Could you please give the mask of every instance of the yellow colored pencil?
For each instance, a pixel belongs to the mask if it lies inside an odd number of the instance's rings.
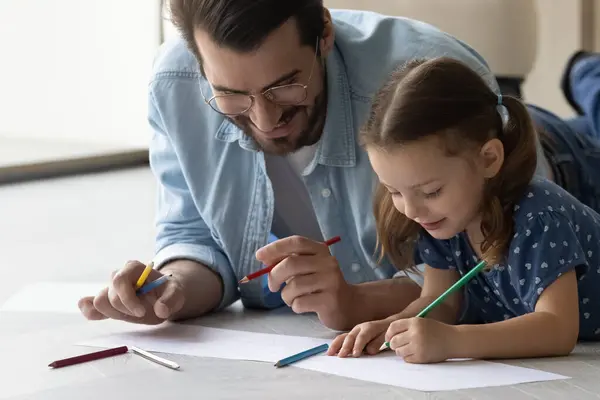
[[[142,287],[145,283],[149,275],[153,268],[153,262],[150,262],[145,268],[144,270],[140,276],[136,284],[136,289],[138,289]]]

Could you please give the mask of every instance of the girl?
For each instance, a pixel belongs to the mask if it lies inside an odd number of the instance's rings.
[[[535,131],[525,105],[515,98],[497,96],[475,72],[454,59],[439,58],[412,62],[395,72],[376,97],[370,118],[362,133],[362,141],[380,182],[375,198],[377,230],[382,256],[387,255],[397,267],[424,263],[424,280],[421,296],[401,313],[382,320],[361,324],[333,341],[328,354],[342,356],[377,353],[384,341],[407,362],[425,363],[442,361],[451,358],[511,358],[568,355],[579,339],[600,339],[600,216],[553,182],[533,177],[536,164]],[[435,308],[424,318],[413,318],[481,260],[485,260],[488,268],[476,276],[460,291]]]

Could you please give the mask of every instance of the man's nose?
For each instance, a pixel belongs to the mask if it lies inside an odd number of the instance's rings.
[[[282,111],[280,107],[264,98],[263,96],[257,96],[249,113],[249,116],[254,125],[262,132],[270,132],[276,127],[282,115]]]

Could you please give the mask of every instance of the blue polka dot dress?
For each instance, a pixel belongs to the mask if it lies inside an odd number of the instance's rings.
[[[465,286],[464,309],[460,323],[475,323],[496,322],[532,312],[541,293],[559,277],[568,271],[575,270],[578,281],[580,327],[579,340],[600,340],[600,215],[580,202],[563,189],[551,182],[535,178],[522,199],[514,208],[514,234],[505,263],[496,265],[489,271],[480,273]],[[417,242],[416,252],[417,262],[423,262],[434,268],[447,269],[456,269],[462,276],[475,266],[479,260],[465,233],[460,233],[448,240],[436,240],[423,231]]]

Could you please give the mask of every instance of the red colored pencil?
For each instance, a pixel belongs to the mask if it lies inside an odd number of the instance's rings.
[[[120,347],[114,348],[81,355],[65,359],[55,361],[49,364],[49,367],[55,368],[59,368],[91,361],[109,357],[126,353],[128,352],[128,346],[122,346]]]
[[[255,272],[248,275],[243,278],[238,282],[240,283],[246,283],[254,279],[270,272],[277,264],[277,263],[272,265]],[[340,241],[342,239],[338,236],[336,236],[324,242],[325,245],[329,247],[330,246]]]

